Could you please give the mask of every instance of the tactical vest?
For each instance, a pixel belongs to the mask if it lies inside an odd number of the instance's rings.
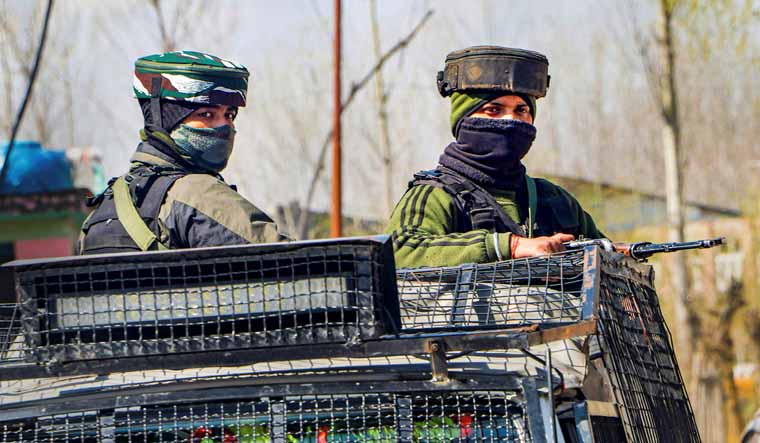
[[[129,173],[121,177],[110,179],[108,188],[104,192],[88,201],[88,205],[97,207],[85,221],[82,227],[83,236],[80,245],[80,254],[88,254],[130,252],[169,248],[158,240],[160,235],[158,215],[168,190],[177,180],[188,173],[174,169],[165,169],[144,165],[131,168]]]
[[[426,184],[442,189],[454,198],[458,218],[457,222],[461,232],[480,229],[485,229],[491,232],[510,232],[523,237],[550,236],[559,232],[571,234],[576,236],[580,235],[580,223],[574,215],[569,201],[548,186],[548,182],[534,179],[526,175],[526,185],[528,196],[528,206],[527,217],[519,224],[512,220],[505,212],[502,207],[489,192],[472,181],[450,169],[440,166],[436,170],[422,171],[415,174],[413,180],[409,182],[409,187],[422,184]]]

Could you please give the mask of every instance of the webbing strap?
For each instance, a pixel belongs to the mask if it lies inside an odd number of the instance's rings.
[[[162,80],[162,76],[157,76],[152,79],[151,88],[151,97],[150,101],[151,117],[151,124],[158,128],[162,128],[162,119],[160,101],[160,91]]]
[[[531,177],[526,174],[525,176],[526,180],[528,194],[529,206],[528,212],[527,233],[529,238],[533,238],[533,231],[534,221],[536,216],[537,206],[537,193],[535,180]]]
[[[158,240],[156,236],[146,224],[138,212],[131,197],[128,184],[123,177],[119,177],[113,184],[112,187],[114,194],[114,203],[119,221],[132,239],[142,251],[147,251],[155,244],[158,250],[167,250],[168,248]]]
[[[489,192],[448,168],[441,167],[434,171],[423,171],[415,175],[415,180],[410,182],[410,186],[417,184],[430,184],[442,188],[460,202],[459,209],[465,213],[469,219],[473,229],[485,229],[493,232],[497,225],[497,220],[503,226],[495,231],[511,232],[524,237],[526,232],[506,214],[501,206]]]

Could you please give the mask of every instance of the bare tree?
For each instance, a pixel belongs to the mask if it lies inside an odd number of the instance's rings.
[[[31,24],[27,25],[24,21],[17,17],[11,15],[11,10],[4,1],[0,13],[0,33],[2,46],[4,50],[2,63],[0,65],[4,79],[6,98],[4,105],[7,117],[13,116],[16,112],[13,92],[16,87],[21,85],[24,79],[29,77],[32,67],[32,61],[34,54],[34,48],[27,36],[36,34],[37,27],[33,24],[38,22],[43,12],[39,4],[35,6],[31,14]],[[14,119],[8,117],[7,133],[9,137]]]
[[[343,100],[340,112],[343,113],[347,107],[351,104],[359,91],[364,88],[369,81],[382,69],[383,65],[397,53],[406,48],[415,37],[434,12],[430,9],[409,33],[409,34],[400,40],[381,56],[367,74],[361,78],[358,82],[352,84],[348,94]],[[322,173],[324,169],[327,151],[332,135],[332,129],[326,135],[320,148],[319,155],[309,184],[304,202],[301,206],[301,212],[298,223],[297,238],[306,238],[309,224],[309,211]]]
[[[54,9],[46,46],[44,62],[40,67],[34,90],[30,98],[28,113],[29,119],[22,132],[44,145],[59,143],[64,140],[70,145],[74,143],[75,124],[73,76],[71,70],[75,64],[71,56],[79,40],[75,38],[79,23],[78,14],[71,14],[71,8],[64,4]],[[0,41],[2,45],[3,60],[0,64],[0,69],[6,94],[3,106],[8,116],[15,115],[17,105],[16,100],[24,94],[17,96],[14,91],[21,87],[31,73],[37,39],[30,39],[28,35],[39,35],[44,16],[43,3],[38,3],[26,14],[12,10],[4,2],[0,12]],[[71,38],[56,38],[57,35],[64,35]],[[52,88],[57,93],[48,93]]]
[[[752,134],[759,135],[752,125],[736,125],[751,106],[752,88],[742,88],[742,80],[752,78],[750,63],[740,57],[743,46],[752,44],[747,40],[747,7],[742,1],[716,0],[707,2],[694,0],[657,0],[658,22],[654,37],[646,36],[639,27],[636,37],[653,100],[660,114],[666,183],[668,232],[670,240],[681,241],[684,237],[686,195],[699,196],[705,201],[722,194],[722,205],[739,201],[738,189],[750,190],[752,179],[738,179],[749,158],[758,158]],[[740,427],[740,416],[732,370],[736,360],[731,332],[742,297],[740,289],[734,287],[724,296],[714,288],[707,290],[698,304],[689,292],[699,292],[691,288],[686,255],[670,257],[670,281],[675,318],[674,331],[680,361],[696,403],[711,406],[695,408],[695,416],[706,441],[735,441]],[[720,147],[720,158],[716,160],[716,147]],[[706,167],[710,169],[709,178],[705,173]],[[682,91],[698,91],[688,95]]]
[[[171,12],[167,14],[162,6],[166,2],[162,0],[149,0],[150,5],[156,13],[157,22],[160,38],[160,42],[161,50],[165,52],[177,50],[185,37],[190,26],[191,22],[190,18],[200,16],[199,12],[200,3],[196,1],[188,1],[182,2],[178,6],[175,2],[175,6]]]
[[[674,24],[674,15],[683,4],[683,0],[657,0],[658,16],[654,39],[646,38],[639,28],[637,36],[642,61],[648,76],[650,90],[661,116],[662,124],[662,147],[665,169],[665,190],[667,211],[668,235],[670,241],[684,241],[685,212],[683,176],[685,155],[681,134],[676,57],[676,46]],[[690,356],[685,354],[697,337],[699,329],[699,317],[689,299],[689,283],[686,256],[682,254],[673,257],[671,281],[674,294],[676,319],[678,326],[676,333],[677,348],[685,358],[683,362],[690,365]],[[653,46],[651,40],[656,42]]]
[[[386,90],[382,69],[379,69],[375,76],[375,94],[377,102],[381,157],[384,172],[385,204],[386,214],[390,214],[394,204],[393,185],[393,165],[392,148],[390,138],[388,119],[387,106],[388,96]],[[372,34],[373,40],[373,54],[378,61],[382,56],[379,24],[377,16],[377,7],[376,0],[371,0],[369,4]]]
[[[658,81],[660,96],[659,102],[663,121],[662,134],[663,151],[665,162],[667,214],[670,241],[685,241],[685,215],[683,182],[684,160],[684,148],[682,144],[677,84],[673,16],[680,2],[673,0],[660,0],[659,37],[661,38],[660,63],[661,70]],[[689,282],[686,255],[680,254],[675,257],[672,280],[676,299],[676,317],[679,327],[678,339],[681,351],[687,349],[689,343],[693,343],[698,337],[700,325],[698,315],[689,299]]]

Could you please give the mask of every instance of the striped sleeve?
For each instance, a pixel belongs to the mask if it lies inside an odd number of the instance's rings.
[[[397,204],[391,216],[386,232],[392,235],[396,264],[400,268],[409,268],[431,266],[455,266],[465,263],[478,263],[489,262],[508,258],[509,244],[509,234],[494,234],[482,229],[465,232],[456,232],[456,208],[453,198],[443,190],[430,185],[423,184],[410,188]],[[495,247],[499,248],[498,254]]]

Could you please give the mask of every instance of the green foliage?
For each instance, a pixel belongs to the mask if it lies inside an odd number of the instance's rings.
[[[429,442],[446,441],[460,437],[460,428],[450,417],[434,417],[426,421],[414,423],[413,436],[415,442]]]
[[[371,441],[375,442],[384,443],[391,443],[396,441],[396,434],[395,429],[389,426],[384,427],[368,429],[365,434],[356,434],[352,435],[352,441],[361,441],[368,437]]]

